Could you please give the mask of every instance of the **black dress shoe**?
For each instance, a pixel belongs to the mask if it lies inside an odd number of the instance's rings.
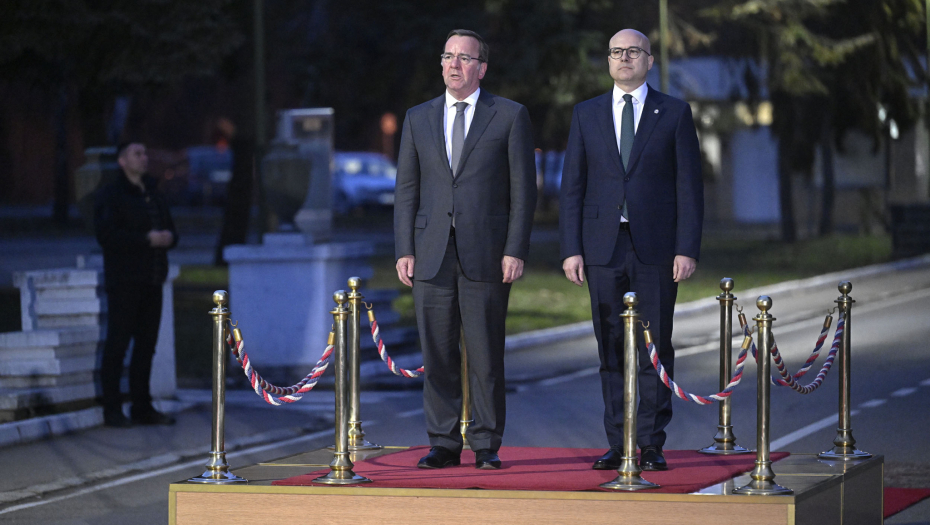
[[[641,450],[640,468],[645,471],[663,471],[668,469],[668,467],[661,448],[654,446],[645,446]]]
[[[132,422],[121,411],[117,412],[108,412],[104,411],[104,425],[109,427],[120,428],[128,428],[132,427]]]
[[[491,470],[501,468],[502,463],[498,455],[495,451],[489,449],[475,450],[476,460],[475,467],[479,469]]]
[[[612,447],[599,459],[593,464],[592,468],[598,470],[616,470],[620,468],[622,457],[622,451]]]
[[[173,425],[177,422],[175,418],[152,409],[152,410],[139,413],[132,413],[132,423],[140,425]]]
[[[440,446],[433,446],[428,454],[419,460],[417,468],[437,469],[452,466],[456,466],[460,465],[460,456],[447,448]]]

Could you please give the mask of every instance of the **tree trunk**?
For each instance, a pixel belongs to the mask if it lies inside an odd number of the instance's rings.
[[[56,224],[63,226],[67,224],[68,220],[69,197],[68,150],[68,116],[70,104],[69,95],[67,84],[63,82],[59,88],[57,104],[55,112],[56,132],[55,166],[53,200],[53,219]]]
[[[794,243],[797,239],[796,223],[794,213],[792,182],[792,171],[790,167],[789,156],[791,155],[790,147],[786,146],[783,140],[779,140],[778,173],[778,180],[781,222],[781,226],[782,240],[786,243]]]
[[[246,243],[249,226],[249,221],[252,208],[256,158],[253,139],[236,137],[231,140],[233,159],[232,177],[227,190],[227,196],[222,227],[214,255],[214,264],[218,266],[226,264],[223,255],[224,248],[229,245]]]
[[[825,117],[824,121],[823,132],[819,145],[821,152],[821,170],[823,177],[821,212],[819,227],[819,236],[823,237],[832,234],[834,230],[835,173],[835,167],[833,151],[833,135],[829,117]]]

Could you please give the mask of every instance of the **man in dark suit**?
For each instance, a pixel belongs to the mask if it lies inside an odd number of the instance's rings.
[[[670,376],[674,370],[674,351],[671,344],[673,315],[678,283],[693,275],[699,254],[703,215],[703,192],[699,146],[689,104],[650,88],[644,81],[653,64],[649,40],[639,31],[624,29],[610,39],[608,64],[615,86],[611,92],[578,104],[574,110],[564,165],[560,201],[561,258],[567,279],[580,286],[587,276],[599,354],[606,429],[610,450],[594,464],[594,469],[617,469],[622,455],[623,401],[623,328],[619,314],[623,311],[622,296],[629,291],[637,292],[641,317],[658,336],[657,351]],[[672,411],[670,390],[661,382],[640,339],[638,384],[640,400],[637,415],[637,442],[642,452],[640,463],[643,470],[666,470],[667,466],[662,452]]]
[[[528,248],[536,197],[534,153],[530,119],[526,107],[482,90],[478,87],[487,70],[488,46],[477,33],[456,29],[449,34],[441,58],[442,74],[447,90],[442,96],[410,109],[405,118],[398,160],[394,224],[398,278],[412,288],[425,368],[424,406],[431,451],[417,463],[420,468],[440,468],[459,464],[463,442],[458,425],[462,400],[459,345],[460,329],[464,331],[474,423],[469,426],[466,438],[476,454],[476,468],[497,469],[502,465],[498,455],[505,423],[504,330],[511,283],[522,275]]]

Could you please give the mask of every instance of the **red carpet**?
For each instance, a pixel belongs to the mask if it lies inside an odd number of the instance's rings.
[[[604,449],[504,447],[499,451],[504,467],[498,471],[474,469],[474,453],[466,450],[462,455],[462,465],[438,470],[416,468],[417,460],[428,452],[428,447],[422,446],[356,463],[353,469],[357,474],[371,478],[375,482],[363,486],[385,488],[416,488],[569,491],[601,490],[597,485],[617,478],[616,471],[591,470],[592,463],[604,453]],[[643,472],[642,478],[662,486],[649,492],[690,493],[749,471],[754,467],[755,455],[719,456],[701,454],[694,451],[669,450],[664,453],[670,470],[659,472]],[[311,480],[327,473],[328,468],[307,474],[273,482],[274,485],[313,485]],[[771,453],[773,462],[789,455],[784,452]]]
[[[930,497],[930,489],[922,488],[898,488],[886,487],[884,490],[884,518],[887,518],[917,503],[926,498]]]

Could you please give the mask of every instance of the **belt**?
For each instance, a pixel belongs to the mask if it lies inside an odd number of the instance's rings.
[[[630,229],[629,222],[621,222],[619,226],[619,229],[625,231],[629,231]]]

